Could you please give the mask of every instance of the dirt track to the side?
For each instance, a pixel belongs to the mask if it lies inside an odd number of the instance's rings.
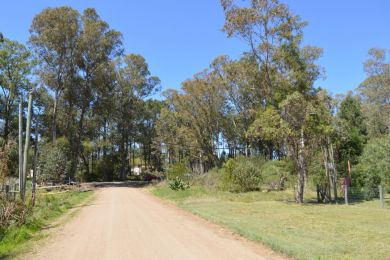
[[[108,259],[112,260],[123,259],[250,259],[281,259],[269,249],[235,236],[219,227],[166,203],[139,189],[126,187],[100,188],[96,199],[87,206],[70,222],[56,230],[56,234],[50,237],[51,241],[45,246],[29,256],[29,259],[59,260],[64,259]]]

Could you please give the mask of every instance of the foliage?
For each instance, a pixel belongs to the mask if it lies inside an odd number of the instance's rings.
[[[181,190],[185,190],[190,188],[190,186],[189,184],[184,182],[181,178],[177,176],[177,177],[174,178],[169,180],[169,186],[171,189],[176,191]]]
[[[2,136],[6,141],[11,133],[13,135],[16,133],[12,129],[16,129],[17,117],[17,106],[20,96],[22,96],[24,91],[31,88],[30,75],[33,64],[31,57],[32,55],[25,46],[15,41],[14,42],[6,38],[4,42],[0,43],[0,91],[1,89],[0,98],[0,118],[5,121]]]
[[[377,188],[379,184],[387,186],[390,185],[390,156],[389,158],[390,150],[390,134],[381,138],[375,138],[370,140],[365,147],[363,152],[359,159],[359,163],[356,167],[352,175],[353,176],[357,176],[352,178],[353,182],[356,181],[356,185],[360,186],[364,186],[370,188]]]
[[[0,242],[5,232],[8,227],[12,225],[17,225],[15,226],[22,225],[25,221],[25,219],[28,213],[28,208],[25,207],[21,201],[11,201],[0,195]]]
[[[390,102],[389,104],[390,96],[390,62],[388,58],[388,54],[389,50],[373,48],[368,51],[369,59],[364,64],[364,69],[368,77],[359,85],[358,90],[364,102],[363,106],[363,110],[367,124],[368,134],[372,137],[380,137],[390,133]]]
[[[190,172],[185,162],[177,162],[179,163],[172,164],[168,167],[166,176],[168,180],[175,180],[173,179],[179,178],[181,179],[185,177],[185,175],[189,173]]]
[[[224,171],[222,168],[214,167],[206,173],[199,175],[195,176],[192,180],[191,184],[194,186],[200,186],[210,191],[215,191],[224,189],[223,188],[223,182],[222,180],[224,175]]]
[[[17,167],[16,162],[17,164],[17,152],[16,143],[14,140],[10,139],[7,141],[3,140],[5,139],[0,138],[0,183],[3,183],[6,177],[9,177],[15,174],[15,170]]]
[[[258,160],[255,158],[249,159],[245,157],[238,157],[233,159],[229,159],[223,166],[224,173],[223,180],[223,188],[230,191],[235,192],[244,192],[260,190],[263,179],[262,173],[259,166],[264,162]]]
[[[291,173],[293,172],[293,166],[292,162],[287,159],[281,160],[271,160],[267,161],[262,165],[261,170],[263,178],[263,183],[267,185],[269,189],[274,190],[283,190],[287,188],[287,182],[292,179]]]
[[[358,158],[362,152],[366,139],[366,128],[362,112],[361,103],[359,99],[350,95],[349,95],[341,102],[337,117],[337,125],[338,129],[336,143],[336,156],[338,160],[338,169],[341,176],[346,175],[348,167],[348,159],[352,165],[357,164]]]
[[[196,162],[205,168],[199,171],[202,173],[215,166],[217,159],[215,149],[223,122],[222,122],[224,106],[225,102],[223,89],[216,81],[216,76],[211,72],[205,71],[196,75],[194,79],[188,80],[183,83],[182,93],[175,90],[169,90],[165,92],[167,110],[161,113],[161,117],[160,121],[170,121],[159,123],[164,126],[168,124],[173,128],[164,129],[160,128],[160,135],[162,143],[166,143],[171,151],[180,154],[187,154],[187,158],[192,162]],[[176,134],[172,141],[172,133]]]
[[[39,180],[43,182],[47,182],[51,181],[53,182],[60,183],[65,180],[65,178],[69,176],[71,165],[69,144],[65,137],[57,140],[56,144],[49,143],[44,145],[42,153],[39,161],[40,165],[40,169]]]
[[[275,108],[270,106],[264,110],[260,110],[257,114],[255,119],[249,128],[246,134],[250,140],[255,141],[262,141],[269,144],[273,144],[279,151],[282,147],[287,137],[291,136],[292,131],[289,127],[288,123],[283,119]]]
[[[111,156],[107,156],[100,159],[96,162],[95,171],[95,176],[96,174],[95,180],[108,181],[112,181],[116,179],[119,179],[119,166],[120,168],[119,160],[118,156],[112,155]]]

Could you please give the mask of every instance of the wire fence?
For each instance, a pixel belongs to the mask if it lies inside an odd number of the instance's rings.
[[[343,192],[344,203],[347,205],[352,204],[356,204],[361,202],[370,201],[377,204],[380,208],[390,208],[390,187],[380,186],[376,188],[361,188],[345,186]]]
[[[0,183],[0,196],[4,196],[6,199],[11,200],[15,200],[17,196],[18,193],[19,195],[19,184],[17,183]]]
[[[317,184],[317,203],[333,203],[349,205],[370,205],[376,207],[385,208],[390,209],[390,187],[384,186],[380,186],[372,188],[362,187],[352,187],[348,185],[337,185],[337,199],[334,198],[334,192],[330,192],[330,187],[324,188]]]

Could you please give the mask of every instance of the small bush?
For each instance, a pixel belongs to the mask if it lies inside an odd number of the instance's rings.
[[[222,188],[222,184],[223,170],[218,168],[217,166],[206,173],[194,177],[191,184],[195,185],[202,186],[206,188],[208,190],[217,190]]]
[[[169,181],[169,186],[171,189],[176,191],[189,189],[190,187],[190,185],[189,184],[184,182],[181,178],[177,177],[174,178]]]
[[[234,192],[242,192],[257,191],[261,189],[263,178],[261,170],[261,165],[265,162],[261,159],[257,158],[238,157],[233,159],[229,159],[223,166],[223,172],[222,185],[224,189]]]
[[[4,181],[7,177],[16,176],[16,170],[18,166],[18,155],[17,144],[15,140],[11,139],[7,141],[0,137],[0,182],[4,182]]]
[[[262,167],[261,169],[263,177],[263,182],[267,185],[269,189],[274,190],[284,190],[286,187],[286,183],[291,172],[293,167],[291,162],[287,160],[270,160],[272,161],[267,161]]]
[[[25,220],[28,213],[28,209],[19,201],[11,201],[1,196],[0,197],[0,236],[3,236],[2,235],[7,228],[12,225],[16,225],[17,226],[23,224]]]
[[[49,143],[44,146],[40,159],[39,163],[40,171],[39,180],[45,182],[50,181],[60,183],[69,175],[71,168],[70,152],[69,145],[68,141],[64,138],[59,138],[54,145]]]

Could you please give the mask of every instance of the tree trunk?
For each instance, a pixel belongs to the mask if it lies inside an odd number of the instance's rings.
[[[337,203],[337,170],[334,159],[334,152],[332,142],[331,144],[330,139],[328,136],[328,143],[330,144],[329,157],[331,162],[332,168],[332,183],[334,195],[334,199]]]
[[[5,142],[7,142],[9,133],[9,111],[8,104],[6,110],[6,115],[4,121],[5,119],[4,126],[4,138]]]
[[[306,179],[306,161],[304,150],[305,147],[304,142],[304,138],[303,127],[301,130],[301,136],[298,151],[298,181],[297,186],[296,201],[299,203],[303,203],[304,194]]]
[[[121,161],[120,174],[120,179],[123,180],[124,180],[125,172],[126,159],[125,142],[125,136],[124,129],[122,128],[120,150],[120,157]]]
[[[328,183],[326,189],[328,194],[329,200],[332,200],[332,194],[331,196],[332,188],[332,183],[331,170],[329,167],[330,163],[329,158],[329,151],[328,144],[322,148],[324,164],[326,179]]]
[[[56,119],[58,102],[59,94],[57,90],[55,93],[54,103],[52,119],[52,141],[54,145],[56,141]]]
[[[36,182],[37,172],[38,154],[38,117],[36,116],[37,117],[36,120],[35,133],[34,152],[33,172],[32,183],[32,196],[31,203],[33,207],[35,205],[36,191]]]
[[[103,157],[106,157],[107,155],[107,148],[106,144],[107,140],[107,124],[106,120],[104,120],[103,133],[103,141],[104,145],[103,146]]]

